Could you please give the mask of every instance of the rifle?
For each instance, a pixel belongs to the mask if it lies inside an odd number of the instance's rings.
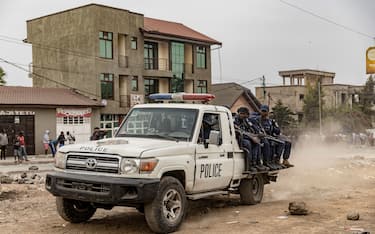
[[[286,142],[282,140],[277,138],[277,137],[272,136],[268,135],[265,135],[264,138],[278,143],[284,144]]]
[[[238,132],[242,135],[244,135],[250,138],[254,143],[259,144],[261,143],[260,137],[261,139],[262,135],[263,134],[259,134],[251,133],[247,131],[243,130],[237,126],[235,124],[234,126],[236,131]]]

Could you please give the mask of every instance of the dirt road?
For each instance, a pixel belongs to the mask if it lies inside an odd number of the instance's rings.
[[[237,198],[234,194],[229,197],[217,197],[196,202],[190,202],[190,208],[186,219],[178,233],[356,233],[362,231],[367,231],[375,233],[375,149],[363,148],[334,147],[330,146],[323,147],[310,144],[305,144],[293,152],[293,162],[297,167],[281,172],[277,182],[266,186],[263,203],[255,206],[240,206]],[[54,197],[46,192],[43,185],[12,185],[2,185],[2,192],[0,196],[0,233],[151,233],[147,226],[143,215],[132,208],[117,207],[110,211],[98,210],[94,217],[85,224],[70,224],[61,219],[56,212]],[[310,209],[310,214],[306,216],[292,216],[287,214],[288,204],[292,201],[305,201]],[[359,211],[361,220],[355,221],[350,221],[345,218],[349,211]]]

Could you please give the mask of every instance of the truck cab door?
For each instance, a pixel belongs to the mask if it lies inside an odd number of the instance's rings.
[[[202,117],[200,132],[198,142],[196,146],[195,165],[196,165],[194,186],[193,191],[196,192],[200,192],[216,190],[228,187],[233,175],[233,157],[232,146],[229,135],[230,133],[228,119],[225,112],[205,112]],[[215,135],[219,135],[217,143],[213,141]]]

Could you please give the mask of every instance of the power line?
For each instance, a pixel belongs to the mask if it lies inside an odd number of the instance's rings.
[[[257,77],[259,78],[255,78],[251,80],[245,82],[232,84],[220,89],[216,90],[215,89],[215,93],[223,91],[236,86],[239,85],[244,85],[248,83],[250,83],[257,80],[262,79],[262,77]]]
[[[54,80],[42,75],[38,74],[34,72],[31,73],[31,74],[47,80],[60,85],[64,87],[71,88],[69,89],[77,90],[83,93],[85,93],[98,98],[102,98],[96,94],[84,90],[78,89],[76,88],[78,87],[73,87],[68,85],[65,83]],[[19,69],[27,72],[30,73],[30,71],[14,63],[9,61],[2,58],[0,58],[0,62],[1,61],[8,64],[13,66]],[[120,101],[113,100],[113,101],[118,102]]]
[[[355,33],[364,37],[369,38],[373,40],[375,39],[375,37],[370,35],[371,34],[364,33],[352,28],[342,24],[336,22],[332,20],[325,17],[319,15],[311,11],[310,11],[298,6],[284,0],[279,0],[280,2],[305,13],[320,19],[331,24],[339,27],[348,31]]]

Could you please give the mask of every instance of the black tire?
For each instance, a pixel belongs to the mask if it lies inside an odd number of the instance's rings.
[[[250,179],[245,179],[241,180],[240,186],[239,188],[241,203],[247,205],[253,205],[261,202],[263,197],[264,188],[264,184],[263,177],[259,174],[254,176],[254,178]]]
[[[72,223],[79,223],[84,222],[88,220],[93,216],[96,211],[96,208],[90,204],[91,203],[81,201],[68,199],[60,197],[56,197],[56,200],[57,210],[60,216],[65,220]]]
[[[152,202],[144,205],[144,207],[146,220],[151,230],[157,233],[168,233],[176,231],[179,227],[184,219],[187,208],[187,202],[185,193],[184,188],[180,182],[180,181],[173,177],[167,176],[161,179],[160,185],[156,196]]]

